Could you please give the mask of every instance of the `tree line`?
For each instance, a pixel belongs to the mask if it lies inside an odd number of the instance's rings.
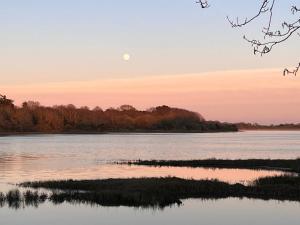
[[[162,106],[154,107],[144,111],[140,111],[129,105],[123,105],[117,108],[110,108],[103,111],[99,106],[92,109],[85,107],[78,108],[71,104],[67,105],[58,105],[50,107],[42,106],[39,102],[31,101],[24,102],[20,107],[13,104],[13,101],[2,96],[0,99],[0,133],[27,132],[52,133],[77,132],[93,132],[97,133],[104,132],[157,132],[161,131],[174,132],[210,132],[233,131],[237,131],[237,127],[232,124],[215,121],[206,121],[200,114],[183,109],[169,107],[169,106]]]
[[[236,124],[240,131],[241,130],[300,130],[300,123],[290,123],[278,124],[264,125],[256,123],[245,123],[241,122]]]

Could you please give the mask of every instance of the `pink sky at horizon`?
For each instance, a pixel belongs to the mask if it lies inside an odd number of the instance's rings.
[[[300,97],[300,86],[299,77],[290,76],[284,77],[280,69],[263,69],[265,70],[224,71],[195,74],[158,76],[134,78],[110,79],[108,78],[100,80],[33,84],[23,85],[0,85],[1,91],[9,97],[15,100],[16,104],[20,105],[24,100],[34,100],[39,102],[44,105],[54,105],[67,104],[71,103],[77,106],[86,106],[93,107],[98,105],[103,108],[116,107],[125,104],[129,104],[141,109],[146,109],[153,106],[164,105],[183,108],[198,112],[203,115],[206,119],[233,122],[256,122],[265,124],[276,123],[300,123]]]

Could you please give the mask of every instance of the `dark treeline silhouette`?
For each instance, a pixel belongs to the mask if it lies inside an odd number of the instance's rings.
[[[236,123],[237,127],[241,130],[300,130],[300,123],[295,124],[289,123],[280,124],[274,125],[275,124],[267,125],[263,125],[255,123]]]
[[[237,131],[237,127],[234,124],[222,123],[215,121],[205,121],[200,114],[183,109],[173,108],[166,106],[158,106],[145,111],[140,111],[129,105],[123,105],[116,109],[110,108],[104,111],[99,106],[92,109],[85,107],[77,108],[73,105],[62,105],[50,107],[42,106],[39,102],[29,101],[23,103],[21,107],[14,106],[12,99],[11,101],[4,96],[0,96],[0,133],[29,132],[49,133],[80,132],[112,132],[116,131],[121,132],[125,132],[129,131],[134,132],[160,131],[169,132],[212,132]]]
[[[286,172],[291,172],[300,173],[300,159],[240,159],[234,160],[220,159],[205,159],[201,160],[143,160],[124,162],[118,162],[116,163],[132,165],[151,166],[161,167],[164,166],[180,167],[207,168],[217,168],[240,169],[246,169],[269,170],[274,170]]]

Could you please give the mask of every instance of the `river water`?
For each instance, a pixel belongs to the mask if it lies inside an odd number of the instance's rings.
[[[281,172],[265,171],[218,169],[182,168],[164,167],[160,168],[137,166],[115,165],[116,161],[144,159],[205,159],[209,158],[230,159],[265,158],[292,159],[300,157],[300,131],[248,131],[235,133],[183,134],[116,134],[94,135],[40,135],[10,136],[0,137],[0,191],[4,192],[14,187],[13,184],[25,181],[63,179],[87,179],[137,177],[148,177],[173,176],[198,179],[217,179],[233,183],[239,182],[243,183],[252,181],[257,178],[267,176],[277,175]],[[94,207],[87,205],[71,205],[66,203],[58,206],[48,203],[41,205],[37,208],[31,207],[20,210],[13,210],[5,206],[0,209],[0,224],[10,225],[15,224],[81,224],[85,223],[92,224],[180,224],[188,222],[187,224],[276,224],[298,224],[300,220],[300,203],[268,201],[231,198],[222,200],[185,200],[183,206],[167,208],[163,210],[145,209],[139,209],[123,207],[116,208]]]

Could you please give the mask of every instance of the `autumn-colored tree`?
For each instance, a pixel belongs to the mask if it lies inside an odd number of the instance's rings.
[[[39,102],[33,101],[24,102],[20,108],[13,105],[11,100],[7,101],[5,96],[5,104],[0,104],[0,132],[37,132],[48,133],[79,132],[110,132],[119,131],[123,132],[128,131],[148,131],[146,132],[156,131],[227,131],[237,130],[233,125],[222,124],[218,122],[208,122],[199,114],[184,109],[172,108],[168,106],[159,106],[146,111],[140,111],[129,105],[123,105],[116,109],[110,108],[104,111],[99,106],[92,110],[87,107],[76,108],[75,106],[70,104],[65,106],[64,105],[49,107],[42,106]]]

